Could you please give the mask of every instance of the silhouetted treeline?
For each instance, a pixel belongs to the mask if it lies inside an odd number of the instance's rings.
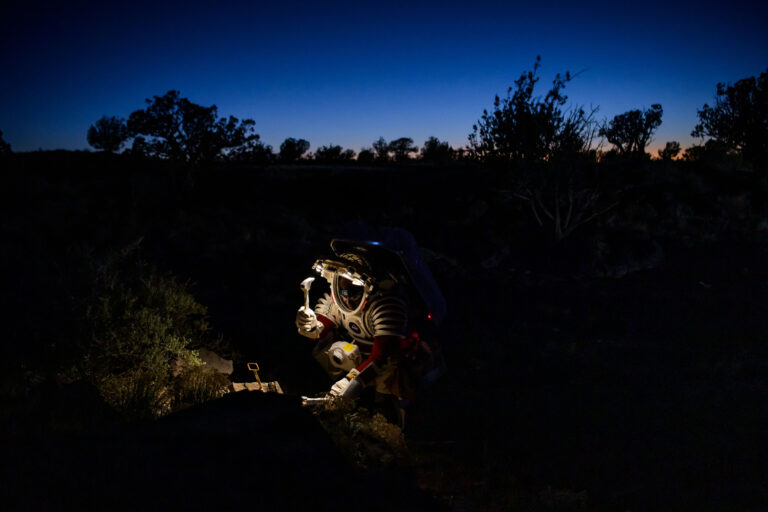
[[[419,149],[411,137],[401,137],[388,142],[382,137],[358,152],[335,145],[323,146],[310,154],[310,141],[287,137],[276,155],[272,147],[261,142],[252,119],[219,118],[216,105],[205,107],[192,102],[174,90],[146,100],[146,107],[133,112],[128,119],[104,116],[88,128],[87,139],[90,145],[107,153],[118,152],[129,141],[131,146],[123,151],[136,157],[165,159],[191,164],[206,164],[233,161],[263,165],[298,162],[327,164],[362,163],[402,163],[415,160],[440,165],[456,160],[511,165],[593,160],[642,160],[652,158],[646,151],[662,121],[663,106],[655,103],[648,109],[634,109],[602,121],[596,119],[597,109],[566,105],[565,87],[576,77],[568,72],[556,75],[544,97],[534,93],[539,79],[540,58],[537,57],[532,70],[523,72],[503,98],[496,96],[491,111],[485,110],[469,135],[469,146],[456,149],[432,136]],[[699,121],[691,133],[703,141],[681,152],[684,159],[742,168],[765,174],[768,167],[768,74],[768,69],[757,77],[749,77],[732,84],[717,83],[714,106],[706,104],[698,112]],[[682,149],[677,141],[668,141],[658,153],[660,160],[678,159]],[[10,145],[0,136],[0,154],[10,153]],[[607,151],[600,150],[604,141],[613,147]]]

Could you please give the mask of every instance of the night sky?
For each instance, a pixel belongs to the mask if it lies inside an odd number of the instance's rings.
[[[565,89],[571,103],[599,107],[598,119],[609,118],[630,109],[661,103],[665,113],[651,150],[671,139],[689,147],[697,109],[713,100],[716,84],[758,75],[768,67],[768,2],[744,1],[679,3],[623,2],[589,3],[439,2],[189,2],[172,4],[132,2],[39,2],[32,0],[3,6],[0,24],[2,75],[0,82],[0,129],[14,151],[87,148],[86,131],[102,115],[125,117],[144,106],[144,99],[176,89],[196,104],[218,106],[219,114],[254,119],[263,141],[277,148],[286,137],[306,138],[314,148],[333,143],[358,151],[381,136],[389,140],[405,136],[421,145],[429,135],[448,141],[455,147],[467,145],[467,134],[484,109],[541,55],[541,95],[558,71],[583,72]]]

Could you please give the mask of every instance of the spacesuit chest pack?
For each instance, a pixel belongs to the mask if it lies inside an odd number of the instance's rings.
[[[369,312],[366,307],[370,300],[380,294],[375,292],[368,286],[363,286],[363,293],[358,302],[353,307],[349,307],[342,299],[339,287],[339,278],[338,274],[329,279],[331,291],[330,302],[325,298],[320,301],[319,305],[320,313],[328,317],[337,327],[339,331],[346,331],[349,340],[330,339],[317,345],[314,354],[316,359],[330,376],[337,377],[358,366],[370,355],[374,334]]]

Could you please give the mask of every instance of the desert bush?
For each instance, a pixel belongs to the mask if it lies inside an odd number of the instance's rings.
[[[599,135],[604,137],[615,146],[618,155],[646,158],[645,148],[652,139],[653,132],[661,125],[663,110],[661,104],[653,104],[650,109],[643,111],[635,109],[616,116],[608,123],[604,123],[599,131]]]
[[[394,154],[395,160],[398,162],[406,161],[410,159],[410,154],[418,151],[418,147],[414,146],[413,139],[406,137],[402,137],[389,142],[389,151]]]
[[[174,277],[161,274],[140,259],[136,245],[110,257],[94,269],[94,283],[91,300],[86,310],[87,333],[82,341],[82,371],[86,378],[97,386],[105,400],[128,419],[136,419],[156,417],[170,411],[174,401],[173,395],[174,379],[178,374],[191,381],[189,371],[202,365],[197,353],[192,347],[203,345],[208,329],[205,307],[199,304],[189,292],[186,284],[178,282]],[[198,390],[206,388],[201,382],[181,385],[182,398],[187,398],[191,389],[198,389],[196,397],[206,393]]]
[[[693,145],[685,150],[683,154],[683,160],[690,162],[695,162],[705,166],[722,170],[733,170],[741,167],[741,155],[736,151],[730,148],[725,144],[714,139],[711,139],[700,145]]]
[[[221,397],[226,393],[230,383],[229,379],[226,374],[219,373],[212,369],[201,366],[191,366],[182,371],[174,380],[172,409],[179,409],[189,405],[203,403]]]
[[[565,86],[574,77],[569,73],[557,74],[544,98],[534,95],[541,59],[537,57],[533,70],[523,73],[508,90],[506,98],[495,97],[492,111],[484,110],[481,119],[474,125],[469,141],[476,157],[481,160],[509,165],[511,169],[509,180],[516,197],[527,202],[537,225],[550,232],[557,241],[564,239],[580,226],[589,222],[612,207],[614,202],[605,200],[599,190],[595,164],[596,154],[591,147],[598,127],[594,120],[595,108],[588,112],[582,107],[566,107],[567,96],[563,93]]]
[[[381,414],[373,413],[349,400],[337,398],[314,410],[314,414],[345,456],[356,464],[364,468],[385,466],[406,463],[409,455],[401,428],[392,424]]]
[[[372,148],[375,153],[375,161],[386,162],[390,160],[390,156],[391,148],[389,143],[382,137],[372,143]]]
[[[332,145],[326,146],[322,146],[315,151],[314,157],[315,161],[322,163],[329,163],[348,162],[354,159],[355,153],[353,150],[349,149],[344,150],[340,145]]]
[[[590,222],[610,210],[619,203],[616,199],[600,190],[600,174],[591,162],[575,159],[559,162],[545,162],[531,167],[525,166],[518,170],[512,182],[517,197],[527,202],[537,225],[550,233],[557,242],[569,236],[578,228]]]
[[[156,418],[170,412],[172,399],[165,381],[162,377],[154,376],[149,372],[145,372],[140,369],[136,369],[116,374],[104,374],[92,379],[104,400],[125,418],[131,420],[143,420]]]
[[[360,163],[372,163],[375,159],[375,154],[372,148],[362,148],[358,155],[357,160]]]
[[[245,162],[260,165],[267,165],[274,162],[277,158],[273,151],[273,147],[270,145],[266,145],[260,141],[254,141],[246,146],[230,152],[226,155],[232,162]]]
[[[729,150],[735,150],[742,154],[746,160],[756,166],[764,174],[768,169],[768,111],[768,69],[757,77],[744,78],[733,84],[717,83],[715,103],[712,107],[706,104],[697,113],[699,121],[690,135],[696,137],[709,137]]]
[[[438,138],[432,136],[426,140],[421,150],[422,159],[427,162],[432,162],[438,164],[444,164],[454,158],[455,152],[448,142],[439,140]]]
[[[658,155],[660,159],[666,161],[670,161],[676,158],[680,154],[681,148],[679,142],[675,141],[670,141],[666,143],[664,148],[658,150]]]
[[[543,98],[534,95],[535,86],[539,79],[537,72],[541,64],[538,56],[532,71],[523,72],[513,87],[509,87],[505,98],[495,97],[492,111],[484,110],[480,120],[473,127],[473,131],[469,136],[470,144],[478,158],[489,161],[518,161],[523,160],[528,162],[549,161],[556,159],[566,159],[589,149],[595,133],[594,115],[596,108],[587,113],[582,107],[564,108],[568,97],[563,94],[564,87],[574,77],[567,71],[564,76],[557,74],[550,89]]]
[[[310,146],[309,140],[301,139],[296,139],[291,137],[284,140],[280,147],[279,157],[281,162],[286,163],[292,163],[304,157],[305,153],[309,150]]]

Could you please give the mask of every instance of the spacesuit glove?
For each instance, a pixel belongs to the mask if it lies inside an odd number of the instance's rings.
[[[296,325],[300,333],[306,335],[316,331],[321,324],[318,321],[316,315],[313,310],[307,309],[303,306],[298,309],[296,316]]]
[[[349,398],[356,398],[362,388],[361,383],[355,379],[359,373],[356,369],[351,369],[345,377],[337,381],[332,387],[330,391],[330,395],[335,397],[342,396]]]

